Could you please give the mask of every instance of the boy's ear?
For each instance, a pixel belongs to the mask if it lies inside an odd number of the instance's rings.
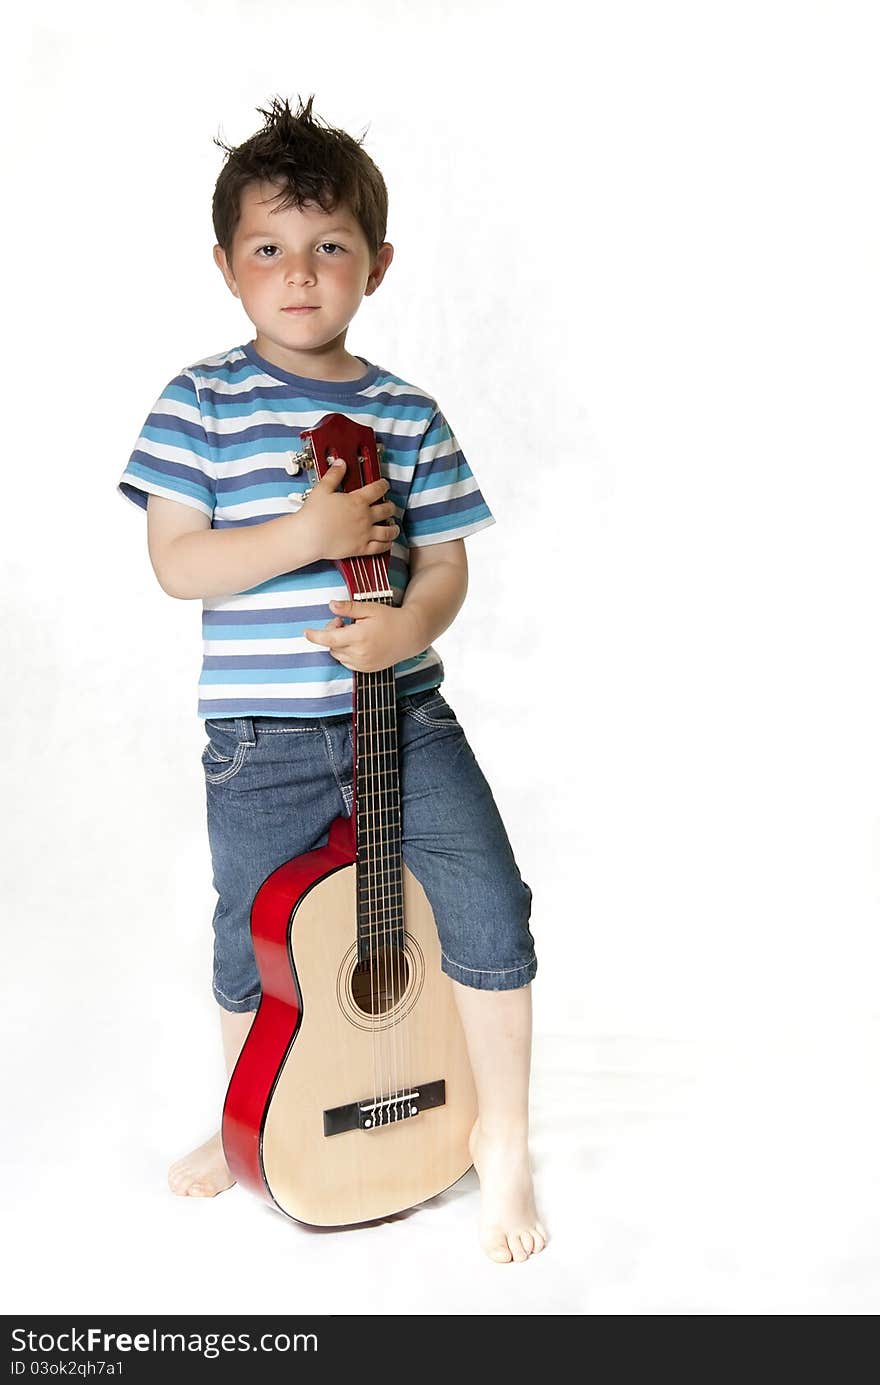
[[[365,296],[371,295],[380,285],[391,262],[394,252],[393,244],[385,241],[380,247],[370,271],[365,289]]]
[[[224,250],[218,243],[213,248],[213,255],[215,262],[220,269],[226,283],[230,290],[236,297],[240,297],[235,279],[229,267]]]

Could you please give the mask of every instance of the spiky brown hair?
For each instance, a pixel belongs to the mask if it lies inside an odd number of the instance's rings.
[[[241,192],[251,184],[267,182],[279,185],[278,209],[317,203],[328,214],[345,204],[362,227],[373,258],[386,238],[388,206],[387,190],[382,174],[362,147],[363,134],[358,142],[343,130],[333,128],[312,115],[313,93],[304,105],[299,97],[297,110],[292,113],[287,99],[274,96],[268,108],[256,107],[265,120],[264,127],[236,148],[215,137],[214,141],[228,156],[217,180],[212,200],[212,215],[215,237],[231,265],[233,238],[240,219]]]

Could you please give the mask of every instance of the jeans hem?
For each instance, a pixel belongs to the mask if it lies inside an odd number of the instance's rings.
[[[478,989],[495,990],[518,989],[530,983],[537,971],[537,959],[534,955],[530,961],[514,968],[500,970],[468,968],[449,959],[445,954],[441,954],[441,970],[453,979],[463,985]]]
[[[246,1013],[257,1009],[261,999],[261,993],[236,1001],[230,999],[214,988],[213,992],[214,998],[220,1007],[232,1013]]]

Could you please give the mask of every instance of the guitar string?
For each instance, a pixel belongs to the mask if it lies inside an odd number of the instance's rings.
[[[361,805],[367,797],[366,792],[358,793],[363,765],[357,765],[364,747],[360,733],[360,722],[367,723],[370,713],[367,697],[358,698],[358,673],[352,671],[353,725],[353,822],[356,855],[355,874],[355,910],[356,924],[355,973],[359,967],[361,947],[362,888],[369,902],[369,853],[366,860],[359,860],[360,831],[359,818]],[[375,1022],[376,1006],[376,993],[374,969],[370,964],[370,1041],[373,1082],[373,1114],[374,1122],[382,1082],[381,1062]],[[325,461],[332,455],[339,456],[337,448],[328,448],[325,454]],[[370,940],[368,929],[367,938],[367,950],[369,954]],[[357,577],[357,559],[352,559]],[[362,684],[361,691],[366,694],[367,688]],[[367,839],[365,834],[365,853]]]
[[[381,950],[384,994],[392,1011],[403,993],[404,950],[391,946],[392,931],[390,915],[398,901],[392,898],[394,851],[389,851],[388,833],[398,824],[388,818],[395,818],[394,788],[394,767],[384,763],[393,750],[393,738],[388,737],[388,723],[392,714],[397,717],[393,666],[368,675],[375,697],[371,701],[371,710],[374,714],[371,732],[377,743],[370,746],[374,854],[371,863],[370,879],[373,911],[376,921],[377,962]],[[407,1035],[401,1035],[398,1024],[393,1021],[382,1029],[387,1037],[383,1046],[388,1082],[383,1088],[382,1097],[393,1102],[396,1116],[402,1084],[402,1068]],[[383,579],[382,591],[387,590],[389,583],[387,573],[382,571],[387,561],[373,556],[373,591],[379,590],[379,581]],[[383,1121],[389,1114],[387,1107],[381,1106]],[[393,844],[396,851],[400,844],[397,839]]]
[[[385,862],[386,879],[383,883],[387,903],[382,913],[397,914],[397,904],[394,874],[400,848],[400,834],[397,830],[399,817],[398,806],[395,801],[395,782],[398,766],[394,754],[397,738],[396,704],[394,671],[393,665],[384,671],[386,700],[387,750],[387,755],[392,764],[386,768],[382,783],[384,799],[381,818],[386,824],[390,820],[393,831],[393,846],[386,851]],[[406,1031],[401,1028],[401,1016],[392,1022],[396,1063],[395,1096],[398,1100],[404,1084],[403,1066]],[[403,986],[402,963],[402,949],[394,946],[391,955],[391,964],[395,982],[394,995],[395,1005],[402,998]],[[391,927],[386,919],[386,929]]]
[[[390,911],[400,916],[394,919],[400,930],[400,948],[395,947],[393,953],[396,985],[395,996],[401,1005],[407,984],[406,933],[403,885],[403,861],[402,854],[403,820],[400,790],[400,759],[395,669],[393,664],[385,670],[389,733],[389,757],[392,764],[387,768],[385,783],[386,805],[385,817],[392,819],[394,834],[394,849],[387,854],[389,879],[385,882]],[[401,1092],[412,1086],[414,1079],[411,1030],[404,1021],[402,1010],[393,1024],[398,1056],[398,1068],[395,1093],[398,1100]],[[386,571],[385,589],[392,590],[388,573],[389,559],[385,554],[381,562]]]
[[[353,771],[353,798],[352,811],[355,848],[355,906],[356,928],[355,961],[352,976],[356,973],[360,963],[362,902],[361,897],[361,886],[365,886],[365,892],[369,900],[368,862],[360,859],[360,831],[359,820],[360,806],[366,794],[358,794],[361,777],[359,772],[358,759],[363,748],[359,724],[362,718],[366,722],[369,712],[366,695],[362,700],[358,698],[358,681],[356,671],[352,671]],[[375,1120],[381,1080],[381,1054],[377,1055],[377,1041],[375,1019],[376,1008],[373,967],[370,965],[370,996],[371,1006],[370,1023],[371,1045],[371,1062],[373,1077],[373,1111]],[[339,450],[332,446],[325,449],[324,458],[325,464],[333,457],[339,457]],[[317,455],[314,439],[310,437],[311,449],[317,463]],[[352,557],[351,562],[357,576],[358,560]],[[353,995],[352,1002],[357,1006]]]
[[[406,984],[405,921],[403,917],[402,863],[402,818],[399,790],[399,758],[393,754],[398,742],[397,730],[396,683],[393,666],[367,675],[370,697],[365,709],[364,725],[367,734],[378,737],[378,749],[369,741],[366,747],[370,774],[372,823],[367,823],[366,839],[369,846],[372,826],[372,847],[379,845],[381,851],[369,853],[366,877],[369,915],[376,918],[374,961],[378,962],[379,940],[384,934],[385,946],[381,949],[384,988],[392,1010],[402,997]],[[403,1089],[401,1063],[408,1056],[407,1068],[412,1078],[411,1054],[400,1051],[411,1049],[411,1037],[407,1032],[400,1036],[398,1023],[391,1023],[391,1044],[380,1045],[380,1075],[388,1067],[390,1081],[375,1095],[379,1100],[392,1098],[398,1112],[400,1094]],[[383,591],[390,589],[387,555],[371,555],[373,585],[365,590],[376,591],[381,577]],[[401,948],[389,948],[392,930],[388,917],[398,902],[400,906]],[[372,1021],[371,1029],[375,1036],[377,1010],[374,992],[378,966],[370,966]],[[356,576],[363,582],[366,576],[364,559],[353,558]],[[388,841],[382,841],[394,827],[398,829],[393,851],[388,850]],[[389,972],[389,951],[393,951],[393,965],[396,988],[392,990]],[[384,746],[379,720],[384,714],[386,721]],[[389,767],[380,762],[388,755],[395,762]],[[387,737],[387,725],[393,716],[392,737]],[[374,1122],[377,1109],[387,1115],[385,1106],[374,1106]],[[382,1011],[378,1011],[381,1032]],[[374,1087],[377,1082],[374,1063]]]
[[[365,749],[360,728],[365,725],[369,712],[366,687],[362,681],[359,689],[364,696],[356,700],[357,715],[355,723],[355,755],[361,761],[356,781],[355,828],[357,849],[360,835],[360,810],[367,797],[366,776],[363,772],[366,764]],[[375,981],[372,966],[369,959],[370,938],[367,930],[366,947],[370,986],[370,1021],[374,1113],[376,1108],[381,1080],[379,1069],[378,1041],[375,1022]],[[360,956],[363,910],[363,895],[369,900],[368,862],[365,843],[365,859],[359,863],[357,886],[357,951]],[[352,678],[357,689],[358,676],[355,671]]]
[[[387,670],[377,670],[370,674],[376,697],[376,715],[373,733],[375,739],[373,758],[375,767],[373,800],[376,829],[374,835],[375,856],[374,879],[374,899],[382,960],[384,1009],[382,1031],[384,1036],[388,1062],[388,1080],[384,1096],[390,1105],[383,1106],[383,1117],[388,1121],[399,1085],[399,1067],[398,1038],[396,1026],[387,1022],[386,1017],[394,1002],[393,954],[389,946],[388,894],[387,890],[388,832],[385,811],[385,784],[388,771],[385,762],[388,740]],[[374,577],[373,591],[387,591],[387,575],[384,562],[374,555],[371,559]]]
[[[403,813],[400,772],[401,768],[400,740],[399,733],[400,720],[397,707],[395,674],[393,665],[389,671],[391,694],[391,713],[393,728],[394,760],[394,773],[389,782],[397,834],[397,849],[392,861],[393,876],[392,883],[392,895],[399,899],[400,949],[396,955],[399,972],[399,993],[402,1001],[408,987],[409,978],[406,945],[406,922],[403,873]],[[402,1010],[399,1019],[403,1057],[402,1084],[405,1090],[411,1089],[417,1079],[414,1065],[412,1031]],[[408,1108],[410,1102],[407,1096],[406,1103]]]
[[[382,958],[382,978],[379,990],[380,999],[379,1018],[381,1040],[385,1061],[385,1079],[380,1097],[383,1103],[381,1107],[381,1125],[385,1123],[388,1113],[387,1101],[393,1089],[394,1081],[394,1062],[393,1043],[389,1044],[384,1018],[390,987],[387,948],[383,946],[382,893],[381,869],[383,862],[381,800],[382,694],[381,682],[375,671],[368,674],[373,692],[374,717],[371,727],[371,742],[370,751],[372,768],[371,807],[373,825],[371,906],[376,928],[376,956]],[[374,581],[376,569],[374,560]],[[370,590],[378,589],[374,585]]]
[[[372,672],[361,682],[364,699],[357,699],[357,675],[354,679],[356,757],[366,761],[370,787],[370,808],[364,816],[364,838],[367,858],[360,876],[365,887],[369,939],[374,949],[370,959],[371,1037],[374,1094],[373,1127],[387,1123],[389,1101],[399,1113],[400,1106],[402,1052],[398,1024],[384,1025],[378,963],[381,950],[384,992],[392,1010],[403,993],[406,968],[402,881],[402,855],[398,862],[400,878],[393,893],[399,896],[403,947],[392,949],[397,989],[392,988],[389,961],[391,930],[389,915],[398,901],[390,898],[388,889],[395,881],[387,876],[402,848],[402,816],[399,803],[398,760],[391,767],[383,766],[388,720],[393,716],[392,750],[397,746],[396,685],[393,668]],[[370,555],[373,585],[362,589],[376,592],[381,577],[383,591],[390,589],[387,555]],[[356,575],[362,584],[368,579],[364,557],[351,559]],[[355,839],[357,844],[359,824],[358,820],[357,785],[364,777],[355,769]],[[398,829],[393,853],[382,839],[396,825]],[[403,1034],[403,1049],[411,1047],[409,1034]],[[386,734],[383,738],[380,717],[386,718]],[[360,925],[361,899],[357,898],[357,918]],[[360,720],[363,724],[365,743],[361,746]],[[358,925],[358,954],[361,937]]]
[[[390,898],[389,877],[394,850],[389,849],[389,829],[395,825],[388,822],[388,785],[392,776],[392,768],[385,764],[394,742],[389,731],[393,701],[389,686],[393,689],[393,668],[376,671],[374,676],[379,706],[378,745],[376,754],[378,789],[375,800],[379,827],[376,876],[379,926],[384,945],[382,950],[383,960],[384,986],[388,1011],[393,1012],[399,991],[395,986],[398,952],[392,945],[391,918],[395,901]],[[401,1084],[400,1032],[397,1025],[391,1017],[384,1030],[388,1037],[389,1075],[388,1098],[393,1104],[384,1114],[395,1111]],[[376,583],[372,590],[388,591],[387,556],[372,558]]]
[[[389,757],[392,763],[387,768],[383,787],[385,792],[384,819],[391,818],[394,831],[394,848],[386,857],[389,876],[384,883],[388,903],[387,912],[400,915],[394,921],[400,927],[400,947],[395,947],[392,953],[396,984],[395,996],[401,1003],[407,986],[406,934],[403,880],[402,838],[403,832],[402,805],[400,799],[400,760],[395,672],[393,664],[385,670],[387,718],[389,726]],[[398,1098],[414,1081],[411,1032],[401,1012],[393,1023],[398,1067],[395,1094]],[[385,589],[390,589],[390,580],[386,571]],[[387,569],[389,559],[386,554],[381,563]]]
[[[374,767],[373,786],[374,820],[377,824],[374,845],[376,849],[376,869],[374,873],[374,884],[376,884],[377,930],[381,940],[382,968],[382,994],[386,1008],[382,1013],[382,1032],[385,1036],[385,1049],[388,1055],[388,1083],[384,1094],[385,1098],[391,1098],[396,1088],[396,1056],[394,1031],[389,1035],[387,1025],[384,1021],[393,992],[391,971],[389,967],[387,925],[385,918],[385,897],[384,880],[386,843],[384,817],[382,813],[382,759],[384,759],[385,713],[381,669],[370,674],[376,696],[376,718],[373,729],[373,759]],[[379,586],[381,563],[373,556],[373,591],[385,591],[385,586]],[[381,1113],[388,1119],[389,1109],[386,1104]]]
[[[364,818],[365,867],[364,874],[370,957],[371,1028],[376,1040],[379,1056],[379,1086],[374,1095],[373,1126],[382,1121],[383,1108],[381,1102],[385,1094],[388,1060],[387,1047],[382,1038],[381,1015],[381,987],[378,974],[378,934],[375,927],[376,842],[375,819],[376,792],[375,788],[376,772],[373,747],[373,725],[376,716],[375,679],[371,674],[361,676],[361,686],[365,696],[365,715],[363,723],[364,748],[370,791],[363,796],[367,809]],[[370,580],[363,559],[354,558],[353,562],[356,574],[363,590],[375,590],[365,584]]]
[[[377,1007],[378,985],[376,974],[373,931],[372,888],[373,853],[371,849],[369,815],[364,810],[371,802],[372,770],[369,730],[373,711],[372,685],[368,677],[361,677],[360,686],[363,697],[363,715],[357,728],[358,755],[366,772],[363,776],[363,790],[358,808],[358,820],[356,824],[359,834],[360,818],[364,823],[363,841],[364,849],[361,876],[364,897],[358,900],[358,933],[360,941],[360,919],[366,914],[367,961],[370,983],[370,1025],[374,1058],[373,1129],[375,1127],[384,1077],[384,1058],[381,1042],[381,1031],[377,1023]],[[355,575],[363,584],[364,578],[360,570],[364,565],[354,558]],[[357,683],[358,674],[355,670],[353,677]]]

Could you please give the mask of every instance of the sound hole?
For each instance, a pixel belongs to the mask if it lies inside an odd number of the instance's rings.
[[[369,959],[356,965],[351,978],[351,993],[356,1006],[363,1012],[371,1015],[382,1014],[393,1008],[405,993],[409,978],[409,962],[403,949],[392,947],[382,947]]]

